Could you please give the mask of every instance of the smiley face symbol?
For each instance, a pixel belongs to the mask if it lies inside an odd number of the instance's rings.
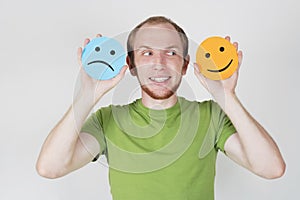
[[[236,70],[238,66],[238,57],[236,49],[234,45],[224,38],[215,36],[216,37],[210,37],[203,41],[199,46],[196,53],[196,62],[198,65],[201,73],[206,77],[213,80],[223,80],[229,78]]]
[[[95,79],[100,80],[106,80],[110,79],[114,77],[118,74],[125,63],[126,56],[125,51],[121,44],[116,40],[111,38],[105,37],[97,37],[89,42],[85,47],[82,53],[82,64],[84,69],[88,75]]]

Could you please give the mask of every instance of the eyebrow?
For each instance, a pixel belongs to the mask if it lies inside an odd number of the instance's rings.
[[[180,47],[179,47],[175,45],[168,46],[164,48],[157,48],[153,47],[155,48],[146,45],[142,45],[142,46],[136,48],[135,50],[146,49],[153,49],[168,50],[173,49],[180,50]]]

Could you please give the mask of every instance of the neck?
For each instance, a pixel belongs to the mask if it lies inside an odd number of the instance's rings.
[[[176,94],[174,94],[170,97],[166,99],[155,99],[149,96],[147,93],[143,92],[142,93],[142,102],[144,106],[151,109],[160,110],[167,109],[173,106],[177,103],[178,98]]]

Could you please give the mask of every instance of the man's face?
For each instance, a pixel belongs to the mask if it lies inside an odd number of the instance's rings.
[[[145,24],[141,29],[137,31],[133,45],[136,70],[136,74],[141,85],[143,92],[155,99],[166,99],[173,95],[179,87],[182,77],[186,72],[187,63],[185,64],[183,56],[183,45],[180,37],[177,31],[173,27],[172,25],[168,24],[149,25]]]

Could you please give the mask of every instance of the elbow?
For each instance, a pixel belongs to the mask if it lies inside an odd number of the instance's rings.
[[[286,170],[286,165],[283,161],[282,163],[276,165],[270,166],[271,167],[267,169],[269,170],[265,170],[264,169],[265,173],[261,173],[261,175],[260,176],[267,179],[275,179],[279,178],[283,176]]]
[[[272,171],[273,171],[268,178],[269,179],[275,179],[279,178],[283,176],[286,170],[286,165],[284,161],[283,163],[279,164],[275,167],[274,167]]]
[[[38,162],[36,165],[36,170],[39,176],[40,175],[42,177],[50,179],[54,179],[58,178],[62,176],[61,173],[56,172],[55,170],[51,169],[51,167],[46,167],[48,166],[44,165],[43,164]]]

